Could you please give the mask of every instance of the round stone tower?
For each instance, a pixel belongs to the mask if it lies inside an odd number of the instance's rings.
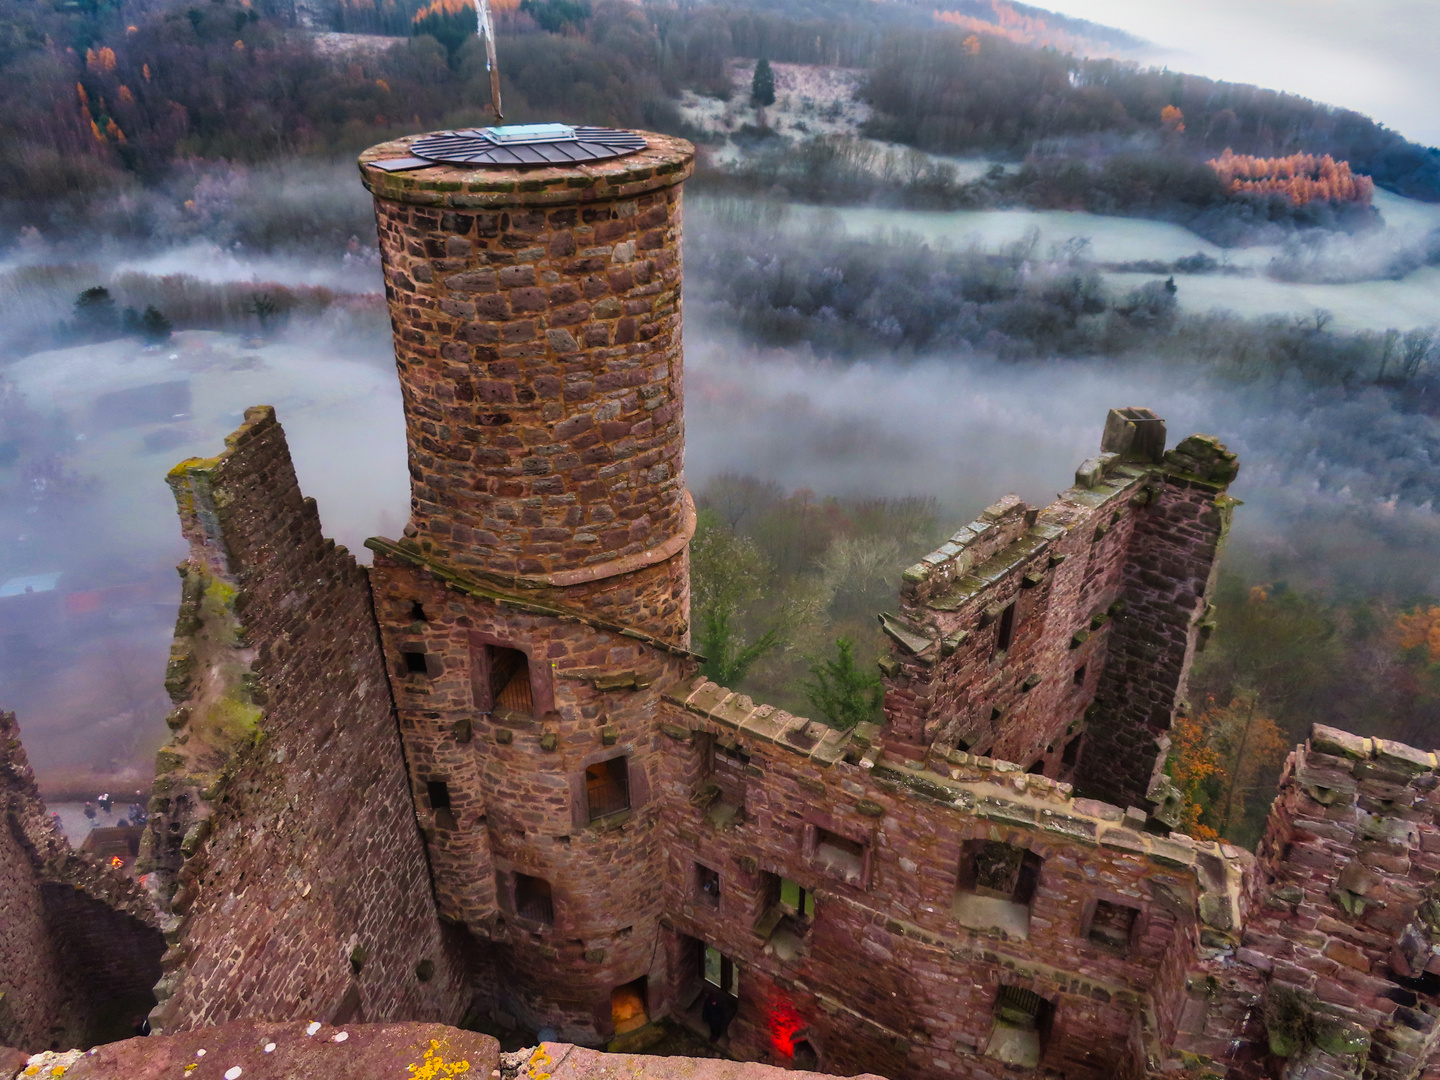
[[[442,912],[479,938],[497,1013],[584,1043],[605,1039],[645,998],[660,929],[652,789],[659,755],[656,714],[659,692],[690,670],[687,548],[696,518],[683,481],[683,377],[681,347],[681,191],[693,165],[693,147],[681,140],[642,132],[644,147],[609,159],[557,164],[457,164],[419,160],[418,136],[383,144],[360,155],[362,180],[373,195],[405,412],[412,488],[411,516],[402,538],[373,540],[372,586],[420,818],[429,844]]]

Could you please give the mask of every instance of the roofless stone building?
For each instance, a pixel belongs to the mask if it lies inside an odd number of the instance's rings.
[[[274,411],[253,408],[216,458],[183,462],[170,474],[190,550],[167,684],[175,701],[142,858],[165,953],[153,1021],[169,1035],[239,1020],[416,1021],[538,1031],[592,1047],[643,1040],[659,1021],[696,1025],[721,1013],[727,1054],[783,1067],[902,1077],[1437,1077],[1437,756],[1320,727],[1290,758],[1258,854],[1181,835],[1163,763],[1191,661],[1210,630],[1208,595],[1231,512],[1235,457],[1213,438],[1193,435],[1167,451],[1164,421],[1140,407],[1111,410],[1098,449],[1054,504],[1035,509],[1008,495],[907,569],[894,611],[878,614],[889,640],[884,718],[842,733],[699,679],[690,646],[687,548],[696,520],[683,477],[682,201],[692,149],[679,139],[581,131],[530,133],[526,146],[464,133],[386,143],[361,155],[361,174],[375,201],[407,426],[413,505],[403,536],[372,539],[369,570],[322,536],[315,504],[301,496]],[[26,903],[31,938],[65,937],[34,899],[43,866],[0,881],[6,912]],[[17,1012],[0,1037],[30,1050],[45,1042],[35,1017]],[[35,973],[23,965],[0,973],[6,993],[24,993]]]

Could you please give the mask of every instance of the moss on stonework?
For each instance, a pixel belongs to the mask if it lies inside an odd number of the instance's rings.
[[[1311,993],[1285,984],[1271,983],[1265,995],[1263,1018],[1267,1033],[1270,1052],[1275,1056],[1290,1059],[1298,1058],[1313,1050],[1340,1057],[1361,1056],[1368,1052],[1370,1041],[1369,1034],[1328,1014],[1323,1003]]]

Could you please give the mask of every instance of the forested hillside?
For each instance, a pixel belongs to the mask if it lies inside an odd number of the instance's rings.
[[[1021,180],[991,188],[998,198],[1111,212],[1163,212],[1183,221],[1234,198],[1203,164],[1227,148],[1254,155],[1329,154],[1392,191],[1440,200],[1440,153],[1408,142],[1361,115],[1274,92],[1019,44],[1015,9],[968,0],[946,10],[972,21],[953,28],[919,5],[803,0],[775,8],[726,4],[636,5],[607,0],[524,0],[499,12],[503,80],[509,118],[637,125],[705,138],[682,121],[675,99],[685,89],[726,97],[733,91],[726,63],[743,56],[867,69],[862,91],[873,110],[868,133],[933,152],[992,154],[1028,162]],[[389,134],[485,120],[488,91],[468,5],[432,5],[424,17],[416,0],[321,0],[313,28],[409,35],[392,45],[361,49],[355,39],[320,44],[288,0],[216,0],[140,3],[130,0],[0,0],[0,184],[7,199],[55,201],[155,181],[184,161],[222,159],[253,162],[303,155],[348,154]],[[989,10],[994,32],[966,32]],[[1049,22],[1074,38],[1086,28]]]

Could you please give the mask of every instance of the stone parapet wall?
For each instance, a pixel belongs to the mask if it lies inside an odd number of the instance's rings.
[[[190,552],[184,568],[186,587],[168,684],[178,705],[170,720],[176,736],[159,754],[151,830],[145,845],[157,898],[167,905],[167,953],[154,1024],[170,1032],[238,1018],[459,1018],[467,1003],[466,973],[454,937],[442,932],[413,810],[365,572],[344,549],[323,538],[314,501],[301,496],[282,430],[271,408],[252,408],[219,457],[185,461],[170,474]]]

